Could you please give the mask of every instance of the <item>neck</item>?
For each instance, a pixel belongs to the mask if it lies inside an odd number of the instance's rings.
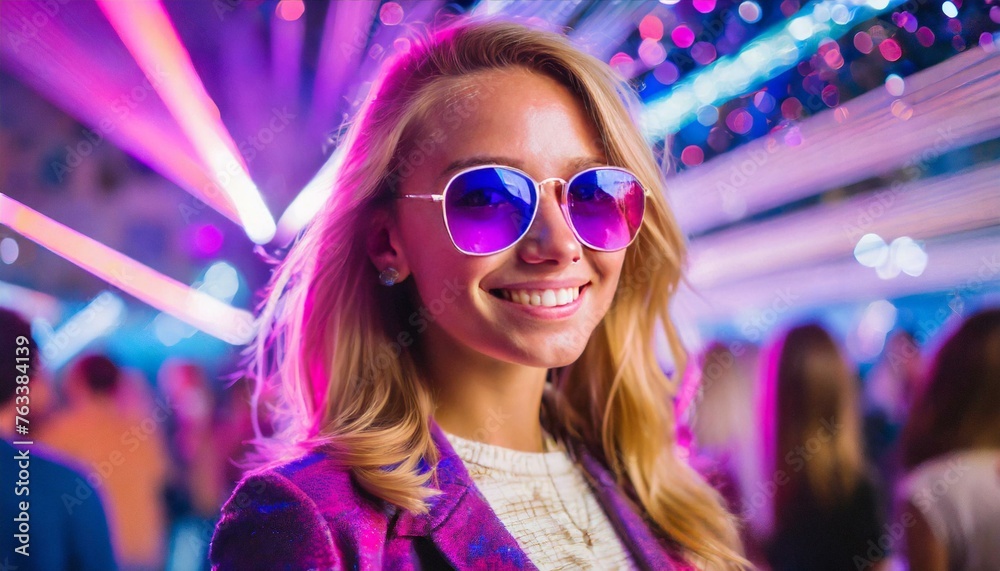
[[[543,452],[543,442],[540,411],[547,370],[498,360],[479,354],[458,353],[452,345],[447,352],[426,351],[425,369],[435,402],[434,419],[444,431],[466,439],[526,452]]]

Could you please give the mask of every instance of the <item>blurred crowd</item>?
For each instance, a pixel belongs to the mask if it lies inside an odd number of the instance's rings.
[[[829,329],[814,322],[791,325],[762,347],[742,341],[714,341],[693,363],[684,381],[686,392],[695,394],[681,415],[690,462],[713,484],[742,523],[743,539],[750,559],[763,570],[1000,570],[1000,392],[1000,309],[978,311],[935,340],[919,339],[904,330],[891,332],[875,365],[861,376]],[[165,362],[152,382],[99,353],[80,356],[57,379],[36,361],[31,364],[31,524],[38,538],[44,531],[46,546],[33,552],[32,569],[207,570],[207,549],[221,506],[239,479],[253,433],[249,402],[252,388],[245,377],[232,382],[209,378],[197,364],[173,360]],[[23,383],[16,383],[14,351],[0,355],[0,420],[5,474],[18,472],[13,430]],[[16,347],[18,336],[30,341],[30,325],[16,314],[0,308],[0,331],[3,347]],[[16,497],[4,493],[4,513],[17,513]],[[2,531],[5,543],[16,533],[5,520]]]
[[[124,370],[106,355],[90,352],[69,365],[58,379],[33,359],[27,395],[30,406],[30,483],[32,544],[31,557],[16,562],[18,569],[160,571],[208,569],[208,546],[223,502],[227,499],[243,471],[241,467],[253,435],[249,404],[251,387],[245,378],[230,382],[209,378],[199,365],[168,359],[160,368],[154,383],[135,370]],[[4,351],[0,389],[4,473],[13,474],[18,468],[5,465],[16,456],[9,441],[25,439],[13,434],[19,394],[13,351]],[[17,337],[32,338],[29,324],[16,314],[0,308],[0,341],[6,348],[15,348]],[[4,554],[14,554],[14,546],[6,546],[15,532],[3,524]],[[16,513],[15,496],[4,493],[4,514]],[[40,354],[32,341],[28,354]]]
[[[875,365],[862,377],[829,329],[814,321],[787,327],[761,348],[739,341],[710,343],[685,381],[697,386],[697,396],[687,416],[692,431],[691,461],[718,490],[743,523],[743,539],[750,557],[760,569],[777,571],[924,570],[986,571],[1000,568],[1000,366],[1000,308],[969,315],[948,332],[921,345],[912,333],[902,330],[891,332]]]

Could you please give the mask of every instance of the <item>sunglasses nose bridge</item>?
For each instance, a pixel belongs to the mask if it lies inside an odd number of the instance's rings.
[[[567,181],[561,178],[556,177],[552,177],[537,183],[539,191],[539,196],[541,196],[543,188],[551,183],[559,183],[558,189],[556,191],[556,195],[557,201],[562,201],[562,194],[565,190],[567,184]]]

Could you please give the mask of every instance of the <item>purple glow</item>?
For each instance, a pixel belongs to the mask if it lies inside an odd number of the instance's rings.
[[[653,70],[653,77],[663,85],[670,85],[677,81],[679,77],[679,70],[672,62],[666,61]]]
[[[726,123],[730,130],[735,133],[743,135],[749,132],[753,125],[753,117],[747,110],[740,108],[732,111],[727,115]]]
[[[716,0],[693,0],[693,7],[699,12],[703,14],[707,14],[714,10],[716,6]]]
[[[404,15],[404,11],[401,5],[396,2],[387,2],[382,5],[379,11],[379,19],[381,23],[387,26],[395,26],[402,22]]]
[[[702,65],[706,65],[714,61],[717,55],[715,46],[708,42],[696,42],[691,48],[691,57],[697,62]]]
[[[674,28],[671,33],[671,39],[676,46],[682,48],[688,48],[693,44],[695,37],[694,32],[687,26],[682,24]]]
[[[657,40],[647,39],[642,41],[638,50],[639,56],[642,61],[646,66],[651,68],[656,66],[665,61],[667,54],[665,49]]]
[[[224,237],[221,231],[215,226],[211,224],[204,224],[195,228],[192,238],[192,243],[197,254],[201,257],[211,257],[218,253],[223,243]]]

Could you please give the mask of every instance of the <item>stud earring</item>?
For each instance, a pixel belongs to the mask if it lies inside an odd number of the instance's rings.
[[[388,267],[379,274],[379,279],[382,285],[391,287],[396,284],[399,276],[398,271],[392,267]]]

